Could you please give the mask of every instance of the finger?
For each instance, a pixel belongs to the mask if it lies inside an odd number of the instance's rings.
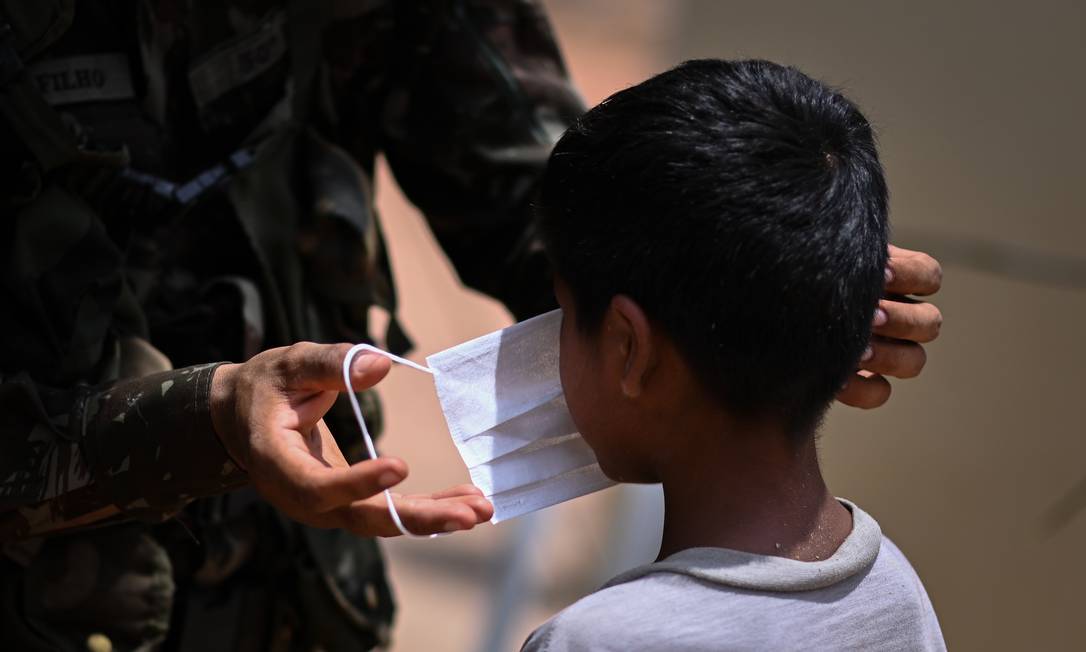
[[[427,497],[404,497],[394,496],[394,500],[401,518],[407,529],[413,533],[424,533],[447,532],[471,529],[476,525],[490,519],[493,514],[493,509],[489,502],[477,495],[465,495],[435,500]]]
[[[939,262],[926,253],[907,250],[890,245],[889,250],[890,256],[888,264],[886,291],[893,294],[927,296],[939,291],[942,281],[942,270]]]
[[[837,400],[847,405],[863,409],[870,409],[880,407],[889,399],[891,392],[890,383],[880,375],[866,375],[861,373],[851,374],[845,386],[837,393]]]
[[[926,352],[921,344],[899,340],[891,340],[883,338],[875,337],[871,341],[860,362],[860,367],[865,370],[879,374],[901,378],[911,378],[917,376],[922,370],[926,362]]]
[[[907,302],[885,299],[880,301],[873,323],[873,332],[884,337],[923,343],[929,342],[938,337],[942,322],[942,315],[938,308],[932,304],[920,302]]]
[[[434,493],[430,497],[434,499],[461,498],[465,504],[472,508],[479,522],[489,521],[493,517],[494,507],[479,488],[470,484],[462,484]]]
[[[475,513],[476,524],[490,521],[494,514],[494,506],[487,498],[480,496],[467,496],[465,502]]]
[[[303,390],[325,390],[344,391],[342,364],[351,345],[346,343],[336,344],[317,344],[309,342],[300,342],[285,348],[278,363],[278,369],[286,385],[292,389]],[[358,352],[351,366],[351,386],[357,391],[364,390],[378,383],[388,373],[391,363],[386,357],[368,352]]]
[[[462,496],[484,496],[482,490],[471,484],[461,484],[433,493],[430,497],[436,499],[448,498]]]
[[[394,496],[393,500],[401,520],[407,530],[413,534],[423,535],[471,529],[474,525],[489,519],[477,514],[470,501],[482,500],[476,496],[436,500],[426,497],[412,497]],[[384,496],[376,496],[338,509],[334,512],[340,520],[340,526],[362,536],[397,536],[401,533],[392,520]]]
[[[360,462],[350,467],[327,467],[310,458],[312,464],[300,474],[290,478],[295,484],[295,495],[299,511],[311,513],[322,513],[380,494],[383,490],[395,486],[407,476],[408,471],[405,462],[396,458],[382,458]]]

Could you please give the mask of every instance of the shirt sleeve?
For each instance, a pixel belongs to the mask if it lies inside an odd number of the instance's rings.
[[[585,107],[568,76],[548,20],[538,2],[506,0],[457,0],[450,2],[399,2],[395,22],[397,50],[379,118],[382,148],[401,188],[425,215],[432,230],[465,284],[501,300],[520,319],[554,307],[548,264],[539,241],[531,211],[532,197],[554,142]]]
[[[33,383],[25,373],[4,378],[0,386],[0,447],[0,541],[7,541],[115,520],[133,518],[154,523],[172,516],[192,499],[225,492],[246,483],[247,476],[230,458],[213,429],[209,403],[211,379],[217,364],[184,368],[118,382],[102,387],[55,390]]]

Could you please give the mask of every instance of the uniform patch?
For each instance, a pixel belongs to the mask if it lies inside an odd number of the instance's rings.
[[[202,109],[207,105],[231,90],[255,78],[278,62],[286,52],[286,43],[283,31],[283,15],[279,13],[261,24],[257,30],[230,42],[210,53],[192,66],[189,72],[189,82],[196,104]]]
[[[40,61],[28,66],[28,72],[36,87],[49,105],[60,105],[87,102],[121,100],[133,98],[134,93],[128,59],[123,53],[102,53],[57,58]]]

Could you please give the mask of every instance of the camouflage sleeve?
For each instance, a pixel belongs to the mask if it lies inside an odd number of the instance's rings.
[[[550,309],[554,303],[548,265],[534,228],[530,203],[554,141],[585,108],[567,73],[549,22],[538,2],[522,0],[455,0],[451,2],[396,3],[396,52],[380,116],[381,146],[402,189],[426,216],[435,236],[452,261],[464,283],[504,302],[520,319]]]
[[[0,542],[119,519],[132,518],[153,522],[169,518],[193,498],[221,493],[246,483],[246,475],[233,464],[212,428],[209,406],[210,383],[216,365],[200,365],[118,382],[106,387],[56,391],[36,385],[24,374],[4,378],[0,386],[0,489]]]

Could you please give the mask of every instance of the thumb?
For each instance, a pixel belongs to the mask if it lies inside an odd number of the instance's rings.
[[[344,391],[343,370],[343,362],[351,344],[318,344],[307,342],[300,342],[285,349],[282,367],[285,384],[294,389],[302,389],[324,391]],[[350,376],[352,388],[357,391],[368,389],[382,380],[389,371],[391,363],[386,357],[369,352],[363,351],[356,354],[352,363]]]

